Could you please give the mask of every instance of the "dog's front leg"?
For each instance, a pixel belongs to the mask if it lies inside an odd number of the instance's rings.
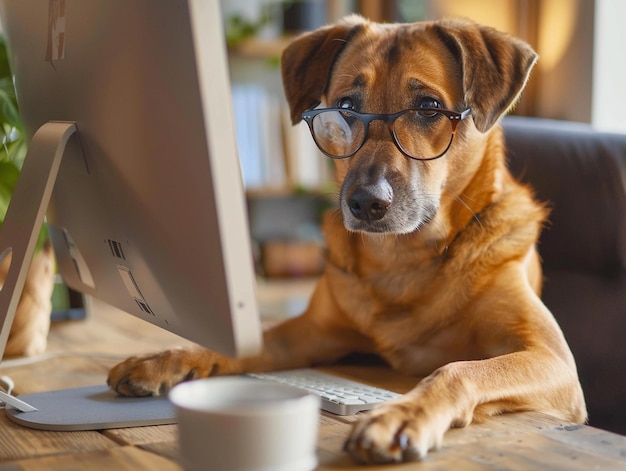
[[[356,424],[346,443],[346,450],[357,460],[365,463],[403,461],[421,459],[432,449],[440,446],[445,432],[451,427],[465,426],[474,420],[504,412],[525,411],[543,412],[571,422],[581,423],[586,420],[585,402],[572,355],[558,326],[547,309],[525,283],[518,292],[508,286],[509,297],[505,299],[492,296],[474,302],[474,317],[467,315],[469,319],[483,319],[477,338],[486,345],[486,338],[500,338],[500,348],[509,348],[510,352],[482,360],[458,361],[446,364],[421,381],[414,389],[404,396],[378,407]],[[504,292],[506,288],[497,283],[504,283],[496,276],[494,284],[496,294]],[[492,319],[491,324],[483,321],[488,318]]]
[[[485,360],[454,362],[440,368],[423,380],[409,393],[398,399],[384,404],[362,418],[355,426],[345,445],[346,449],[354,459],[362,463],[380,463],[419,460],[426,456],[429,450],[440,448],[445,433],[449,428],[466,426],[475,419],[500,413],[527,410],[540,411],[558,416],[562,419],[580,423],[585,420],[584,403],[576,375],[567,364],[554,356],[551,352],[534,349]]]
[[[232,359],[198,346],[171,349],[153,354],[132,357],[114,367],[110,372],[107,382],[118,394],[126,396],[141,396],[158,395],[166,392],[177,383],[192,379],[221,375],[228,375],[303,367],[331,362],[350,352],[368,349],[367,341],[352,330],[346,320],[338,310],[330,295],[325,277],[321,277],[307,310],[303,315],[286,321],[265,332],[263,338],[263,349],[260,355],[247,358]]]

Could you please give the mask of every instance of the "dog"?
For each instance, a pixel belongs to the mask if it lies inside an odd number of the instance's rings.
[[[34,356],[44,353],[46,349],[51,319],[52,304],[51,300],[55,282],[55,263],[52,245],[47,241],[35,254],[29,268],[4,351],[4,358],[27,356]],[[0,290],[6,280],[13,255],[9,254],[0,264]]]
[[[281,55],[284,87],[294,124],[305,117],[321,150],[335,158],[337,178],[341,185],[338,206],[327,213],[322,224],[327,246],[326,265],[305,312],[264,332],[264,351],[257,357],[233,360],[199,347],[169,350],[151,355],[130,358],[112,369],[107,383],[123,396],[159,395],[180,381],[210,376],[295,368],[331,363],[353,352],[375,353],[400,372],[422,378],[410,392],[363,415],[347,439],[345,449],[359,463],[382,463],[419,460],[441,445],[445,431],[497,414],[518,411],[540,411],[574,423],[586,422],[586,407],[574,359],[557,322],[540,299],[542,277],[536,242],[549,210],[535,200],[531,188],[515,181],[507,169],[500,118],[516,104],[538,56],[526,42],[463,18],[412,24],[378,24],[355,15],[296,38]]]

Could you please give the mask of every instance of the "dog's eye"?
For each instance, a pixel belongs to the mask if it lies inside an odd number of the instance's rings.
[[[419,100],[418,105],[418,109],[428,108],[432,109],[433,108],[442,108],[441,103],[435,99],[431,97],[424,97]],[[436,112],[427,110],[423,110],[425,111],[420,111],[420,115],[430,117],[436,115]]]
[[[338,100],[336,106],[338,108],[353,110],[354,108],[354,104],[352,99],[348,97],[345,97]]]
[[[431,97],[424,97],[420,99],[418,104],[419,108],[440,108],[442,107],[439,101]]]

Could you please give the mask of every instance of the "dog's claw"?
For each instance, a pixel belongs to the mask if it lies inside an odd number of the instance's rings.
[[[429,450],[437,448],[441,442],[443,435],[449,426],[442,417],[425,413],[423,409],[419,408],[407,419],[405,403],[396,402],[380,406],[369,413],[356,423],[350,437],[345,441],[344,449],[352,458],[362,464],[378,464],[400,462],[410,462],[423,460],[427,455]]]
[[[404,434],[400,434],[400,435],[397,442],[400,449],[404,451],[405,449],[406,451],[409,445],[410,441],[410,440],[408,436]]]

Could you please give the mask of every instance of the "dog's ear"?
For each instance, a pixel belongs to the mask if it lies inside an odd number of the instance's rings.
[[[465,103],[472,109],[472,115],[477,129],[482,132],[489,130],[517,101],[528,79],[530,72],[537,60],[537,53],[525,42],[490,27],[479,25],[468,20],[454,19],[433,23],[434,30],[453,55],[461,63]]]
[[[333,66],[338,56],[346,45],[364,26],[366,20],[357,15],[352,15],[334,25],[323,27],[314,31],[300,35],[283,51],[281,61],[283,84],[293,124],[297,124],[301,119],[301,113],[316,105],[326,90]]]

